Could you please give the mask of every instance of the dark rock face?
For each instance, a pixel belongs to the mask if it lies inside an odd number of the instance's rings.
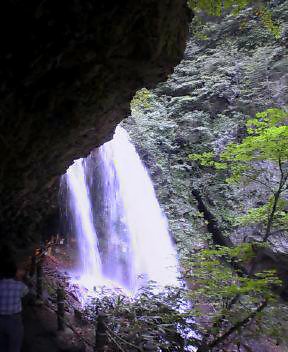
[[[128,112],[130,99],[138,88],[150,86],[164,79],[180,59],[184,49],[187,31],[188,15],[185,0],[148,0],[117,2],[104,2],[72,0],[55,1],[51,0],[22,2],[17,0],[1,1],[0,10],[0,148],[1,160],[0,187],[0,225],[1,237],[13,242],[17,236],[17,246],[26,245],[30,238],[42,230],[38,225],[52,212],[57,193],[58,176],[62,174],[74,159],[87,155],[94,148],[110,138],[116,125]]]

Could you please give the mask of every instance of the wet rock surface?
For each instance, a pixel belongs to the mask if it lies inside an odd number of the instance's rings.
[[[237,189],[227,185],[225,173],[220,174],[214,170],[198,166],[187,157],[191,153],[202,153],[213,149],[217,154],[231,141],[240,141],[245,135],[245,121],[257,112],[272,107],[288,107],[288,78],[286,66],[288,62],[287,37],[288,1],[278,1],[271,9],[273,19],[280,22],[281,36],[278,40],[262,26],[253,9],[246,9],[235,17],[229,16],[217,22],[209,23],[204,33],[206,39],[193,37],[189,40],[184,58],[167,81],[145,95],[144,101],[139,101],[132,114],[123,124],[129,133],[154,182],[156,192],[162,208],[168,219],[171,233],[175,240],[180,256],[212,244],[228,245],[260,239],[256,228],[234,228],[230,222],[238,214],[244,214],[248,208],[256,206],[254,199],[260,204],[267,199],[264,187],[253,188],[253,198],[241,187]],[[279,275],[284,281],[282,297],[287,299],[287,271],[288,245],[287,236],[274,236],[269,246],[257,264],[257,270],[276,268]],[[261,331],[259,336],[247,337],[243,331],[242,347],[228,346],[225,351],[287,351],[287,344],[272,341]],[[281,316],[274,317],[271,309],[264,314],[264,321],[275,322],[277,332],[286,336],[280,327]],[[254,330],[254,322],[248,329]]]
[[[184,58],[167,81],[151,91],[144,104],[138,104],[130,118],[123,123],[129,132],[154,181],[156,191],[163,210],[168,218],[172,235],[175,239],[180,250],[193,249],[206,245],[213,237],[207,226],[207,222],[199,208],[199,203],[193,193],[201,194],[201,200],[212,214],[222,234],[230,237],[234,243],[241,242],[251,235],[251,229],[231,230],[230,218],[255,205],[243,189],[233,189],[225,183],[225,175],[197,166],[188,159],[189,153],[201,153],[208,150],[221,151],[229,141],[240,141],[245,134],[245,122],[247,118],[270,107],[283,107],[288,105],[288,81],[287,66],[288,60],[287,39],[288,1],[279,1],[271,7],[272,18],[280,24],[281,36],[277,39],[264,27],[252,8],[247,9],[234,16],[230,15],[221,20],[208,23],[199,40],[196,35],[189,40]],[[282,263],[288,252],[287,239],[274,237],[269,256]],[[260,200],[265,198],[265,190],[258,187],[255,191],[255,199]]]
[[[17,0],[1,2],[0,9],[0,153],[1,161],[0,184],[0,226],[2,241],[17,242],[18,247],[27,247],[28,243],[33,242],[46,225],[47,219],[54,216],[59,177],[74,160],[86,155],[94,148],[111,138],[116,125],[129,111],[129,102],[137,89],[145,85],[152,86],[159,81],[163,81],[180,59],[185,45],[189,13],[184,0],[168,1],[151,0],[147,1],[105,2],[67,0],[56,2],[52,0],[42,1],[32,1],[27,4]]]

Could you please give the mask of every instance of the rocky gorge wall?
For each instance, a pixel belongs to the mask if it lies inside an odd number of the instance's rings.
[[[240,141],[245,134],[245,122],[247,118],[270,107],[287,107],[288,101],[288,1],[273,1],[271,5],[272,18],[280,25],[281,35],[278,39],[264,26],[252,7],[242,11],[236,16],[228,15],[221,19],[214,19],[207,23],[200,35],[191,36],[183,59],[166,83],[160,84],[155,90],[144,91],[136,103],[130,118],[124,121],[124,126],[128,131],[153,179],[156,191],[163,210],[168,218],[171,232],[180,250],[192,250],[206,245],[211,239],[218,244],[227,244],[239,242],[252,235],[251,230],[243,229],[231,230],[229,218],[251,206],[251,200],[245,196],[245,189],[233,189],[226,184],[223,175],[200,168],[188,159],[189,153],[199,153],[210,150],[218,152],[231,140]],[[288,249],[287,239],[273,238],[272,251],[286,256]],[[263,189],[255,189],[255,199],[263,198]]]
[[[20,248],[26,247],[40,237],[47,224],[53,222],[53,215],[56,211],[59,176],[64,173],[73,160],[87,155],[91,150],[111,138],[115,127],[129,111],[129,103],[136,90],[144,86],[152,86],[165,79],[182,56],[186,42],[190,12],[187,8],[185,0],[164,1],[160,0],[113,2],[105,2],[72,0],[54,1],[31,1],[27,4],[21,1],[8,0],[0,3],[0,159],[0,223],[1,245],[7,242]]]

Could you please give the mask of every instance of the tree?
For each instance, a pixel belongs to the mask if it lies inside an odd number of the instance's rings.
[[[219,170],[225,170],[229,175],[227,182],[231,184],[243,184],[245,185],[253,183],[263,188],[266,194],[266,202],[261,206],[249,209],[245,215],[238,217],[236,224],[241,225],[247,225],[256,224],[262,229],[263,241],[267,241],[273,234],[281,232],[287,232],[288,226],[288,215],[286,210],[288,205],[287,197],[288,183],[288,113],[280,109],[269,109],[261,113],[257,113],[255,118],[248,119],[246,126],[247,128],[247,136],[243,139],[241,143],[231,143],[227,145],[224,151],[218,156],[212,152],[208,152],[201,154],[190,154],[189,159],[199,161],[202,166],[212,166]]]
[[[98,296],[86,312],[93,322],[98,310],[105,312],[107,319],[105,323],[111,351],[118,350],[142,351],[146,349],[164,351],[181,351],[189,345],[198,347],[198,352],[219,351],[230,343],[240,346],[243,333],[251,337],[257,336],[258,330],[278,340],[280,334],[288,336],[287,331],[283,332],[285,325],[280,323],[279,317],[282,310],[286,312],[285,307],[279,306],[274,294],[274,288],[281,283],[274,270],[266,270],[255,273],[250,270],[244,270],[256,257],[253,243],[245,243],[233,247],[217,246],[191,253],[182,259],[183,281],[188,284],[183,288],[168,288],[155,292],[153,285],[144,288],[137,297],[131,298],[117,294]],[[264,205],[251,209],[244,215],[238,218],[237,223],[241,225],[255,223],[262,226],[264,243],[276,230],[283,230],[288,221],[285,213],[288,172],[288,114],[282,109],[268,109],[247,122],[247,134],[240,143],[230,143],[219,156],[212,152],[190,155],[190,160],[199,161],[201,165],[213,168],[229,176],[227,180],[230,184],[251,183],[265,188],[267,198]]]
[[[190,154],[189,159],[199,162],[202,166],[211,167],[228,175],[227,182],[231,184],[252,184],[265,190],[266,200],[263,205],[249,209],[245,215],[239,216],[236,220],[237,225],[251,225],[256,224],[262,231],[262,243],[259,248],[265,246],[265,242],[274,234],[278,232],[287,232],[288,224],[287,208],[288,172],[288,115],[286,111],[279,109],[269,109],[261,113],[257,113],[255,118],[249,118],[246,124],[247,134],[240,143],[229,143],[219,156],[210,151],[202,154]],[[216,250],[202,251],[200,261],[200,268],[190,263],[196,283],[200,279],[199,288],[192,293],[197,296],[199,289],[207,303],[213,306],[213,311],[212,323],[205,333],[200,350],[211,350],[218,344],[228,339],[233,334],[257,318],[267,307],[271,308],[269,295],[271,294],[271,285],[279,283],[274,272],[254,273],[255,265],[260,255],[254,255],[250,269],[242,274],[228,267],[224,270],[220,262],[242,261],[243,251],[247,254],[247,249],[255,247],[250,244],[245,244],[233,248],[221,247]],[[246,260],[250,259],[246,255]]]
[[[192,285],[192,289],[187,292],[187,299],[193,302],[194,311],[191,314],[195,316],[198,323],[198,332],[202,337],[198,342],[198,351],[219,351],[220,346],[227,346],[232,340],[234,345],[241,341],[241,337],[243,333],[255,337],[258,325],[261,324],[264,311],[269,306],[273,305],[274,295],[271,288],[275,285],[279,285],[280,281],[277,277],[276,272],[272,270],[263,271],[253,275],[246,274],[234,270],[234,264],[236,260],[239,266],[244,265],[254,256],[252,245],[246,243],[231,248],[220,246],[215,246],[215,248],[202,250],[195,254],[191,254],[184,259],[182,263],[184,269],[187,282]],[[268,330],[274,331],[272,328],[274,321],[271,321],[265,332],[273,336]],[[198,341],[193,341],[194,345]]]
[[[263,272],[254,279],[240,277],[227,267],[222,265],[223,257],[229,259],[245,260],[253,254],[249,245],[245,244],[233,249],[218,247],[212,250],[204,250],[186,258],[182,262],[185,273],[183,280],[188,283],[183,287],[167,287],[159,289],[151,282],[147,287],[143,288],[133,297],[129,297],[118,291],[106,289],[95,291],[95,296],[84,311],[84,317],[94,324],[97,322],[98,312],[104,312],[103,320],[108,340],[109,351],[154,351],[171,352],[182,351],[187,347],[198,347],[199,351],[209,351],[224,343],[232,337],[241,336],[241,330],[245,328],[256,319],[260,319],[261,313],[272,299],[270,286],[278,281],[273,271]],[[229,310],[229,301],[237,293],[241,293],[241,300]],[[210,304],[211,309],[203,317],[198,308],[204,302]],[[220,323],[214,324],[225,313],[225,317]],[[189,287],[192,281],[193,287]]]

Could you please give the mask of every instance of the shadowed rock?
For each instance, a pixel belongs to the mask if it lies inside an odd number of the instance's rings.
[[[75,159],[86,155],[93,149],[111,138],[116,125],[128,112],[130,99],[138,88],[152,86],[166,77],[181,58],[186,41],[188,16],[185,0],[154,0],[107,2],[68,0],[57,1],[51,0],[22,2],[17,0],[1,2],[0,9],[0,163],[0,223],[1,237],[13,242],[16,237],[18,246],[27,245],[34,235],[41,232],[44,219],[53,212],[58,186],[58,178]]]

